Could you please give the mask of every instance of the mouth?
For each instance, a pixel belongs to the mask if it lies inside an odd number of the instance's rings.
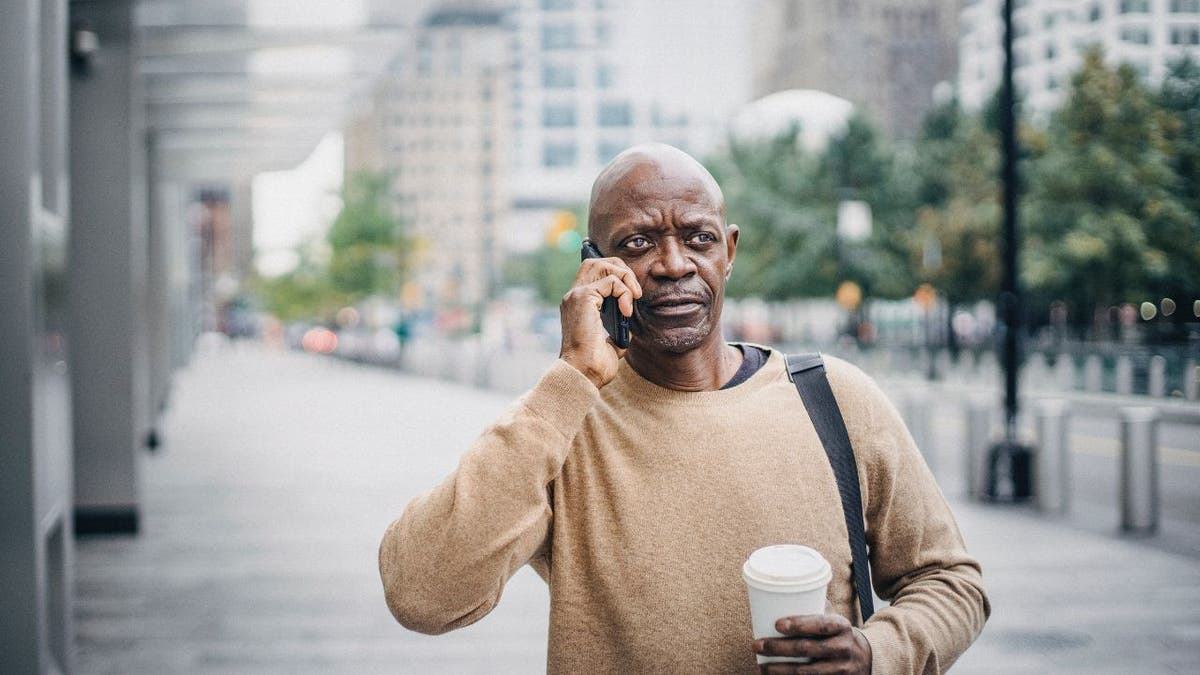
[[[647,305],[648,311],[659,316],[681,316],[690,314],[702,310],[705,305],[703,299],[688,297],[683,297],[679,298],[672,298],[655,301]]]

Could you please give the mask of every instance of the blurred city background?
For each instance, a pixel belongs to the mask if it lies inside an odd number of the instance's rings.
[[[716,176],[742,234],[724,317],[727,338],[840,355],[877,377],[904,415],[982,563],[994,604],[994,618],[956,673],[1183,673],[1200,669],[1200,0],[1010,0],[1014,109],[1004,95],[1004,0],[0,0],[0,583],[0,673],[337,672],[537,672],[545,668],[546,589],[527,569],[517,574],[497,611],[472,628],[436,639],[405,632],[388,616],[374,564],[378,537],[411,498],[449,472],[470,440],[556,358],[560,334],[557,305],[577,270],[591,180],[611,157],[637,142],[664,141],[697,156]],[[1016,240],[1004,233],[1003,128],[1015,108]],[[1019,415],[1006,427],[1004,337],[1019,346]],[[1029,451],[1022,455],[991,452],[1007,430]],[[1004,253],[1015,240],[1019,274],[1006,285]]]

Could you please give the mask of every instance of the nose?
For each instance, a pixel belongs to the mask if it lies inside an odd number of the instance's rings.
[[[657,246],[656,257],[650,269],[651,276],[678,280],[696,273],[696,266],[687,254],[688,252],[682,241],[674,237],[667,237]]]

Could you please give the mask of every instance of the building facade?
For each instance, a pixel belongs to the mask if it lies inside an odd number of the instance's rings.
[[[346,171],[366,169],[394,172],[396,206],[416,236],[416,284],[424,307],[475,306],[493,296],[505,257],[538,249],[558,211],[586,206],[592,180],[615,154],[636,143],[662,141],[702,156],[723,139],[731,115],[749,99],[746,4],[735,0],[636,2],[632,0],[510,0],[506,2],[446,2],[433,6],[405,41],[400,57],[363,107],[346,122]]]
[[[754,89],[756,98],[786,89],[816,89],[849,100],[895,138],[911,138],[918,133],[925,114],[933,105],[933,91],[940,82],[953,82],[957,72],[958,19],[960,0],[848,0],[819,2],[810,0],[763,0],[755,16],[754,69]]]
[[[745,74],[749,69],[749,10],[755,3],[736,0],[661,0],[653,3],[634,0],[517,0],[510,6],[514,153],[512,157],[514,211],[506,233],[511,251],[528,251],[542,244],[544,231],[558,209],[586,205],[591,184],[600,169],[621,150],[638,143],[655,141],[673,144],[701,158],[723,140],[730,116],[751,97]]]
[[[497,241],[499,228],[509,217],[508,151],[511,146],[509,36],[502,10],[457,6],[432,11],[414,31],[387,74],[375,88],[370,106],[352,118],[346,133],[346,172],[362,170],[385,171],[392,175],[394,205],[413,240],[413,285],[406,293],[410,307],[474,307],[487,300],[497,284],[502,251]]]
[[[1102,47],[1110,63],[1130,63],[1149,85],[1161,82],[1170,61],[1187,53],[1200,57],[1200,0],[1020,0],[1014,4],[1014,82],[1022,93],[1025,110],[1036,118],[1058,107],[1072,75],[1081,66],[1083,53],[1093,44]],[[966,0],[961,15],[959,87],[962,104],[972,110],[983,106],[999,87],[1003,57],[1002,48],[1003,26],[1001,19],[1002,0]]]

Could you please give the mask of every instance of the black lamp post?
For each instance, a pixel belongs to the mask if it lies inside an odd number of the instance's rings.
[[[1018,275],[1019,238],[1017,225],[1018,187],[1015,95],[1013,77],[1014,65],[1013,0],[1003,1],[1003,62],[999,117],[1002,150],[1003,250],[1002,290],[999,300],[1003,328],[1002,337],[1002,364],[1005,376],[1004,410],[1005,414],[1004,439],[990,450],[990,467],[987,494],[994,499],[1024,500],[1032,496],[1032,449],[1019,444],[1017,437],[1017,417],[1019,409],[1018,382],[1020,362],[1019,343],[1022,315],[1022,298]],[[1001,468],[1007,468],[1006,474],[1011,482],[1009,491],[999,489]]]

